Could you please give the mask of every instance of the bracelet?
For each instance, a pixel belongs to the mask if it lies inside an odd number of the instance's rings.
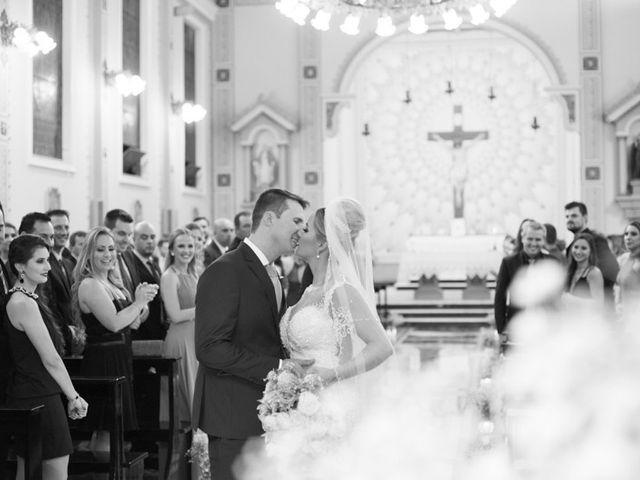
[[[69,403],[70,402],[72,401],[76,401],[80,398],[79,394],[75,394],[77,395],[73,398],[68,398]]]

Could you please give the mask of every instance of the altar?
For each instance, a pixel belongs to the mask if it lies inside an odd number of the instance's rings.
[[[441,280],[446,279],[463,279],[477,275],[485,277],[491,274],[496,275],[503,255],[502,248],[504,235],[476,235],[474,236],[417,236],[411,237],[407,240],[404,251],[401,253],[398,272],[398,282],[409,282],[424,275],[428,277],[435,275]]]

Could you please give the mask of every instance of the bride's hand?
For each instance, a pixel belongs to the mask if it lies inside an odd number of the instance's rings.
[[[337,375],[335,369],[331,369],[320,367],[312,367],[308,370],[307,374],[315,374],[319,376],[324,386],[327,386],[337,381],[338,380]]]
[[[286,359],[282,361],[282,368],[290,370],[295,374],[300,377],[304,376],[307,372],[305,371],[316,361],[313,359]]]

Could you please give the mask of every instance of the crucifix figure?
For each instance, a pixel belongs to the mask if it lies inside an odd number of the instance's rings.
[[[454,105],[453,116],[454,127],[452,131],[446,132],[428,132],[428,141],[435,141],[451,150],[452,155],[451,181],[453,189],[454,219],[464,219],[464,190],[467,174],[466,154],[469,149],[481,140],[487,140],[489,137],[489,131],[464,131],[462,127],[462,105]],[[453,143],[451,148],[446,143],[452,141]]]

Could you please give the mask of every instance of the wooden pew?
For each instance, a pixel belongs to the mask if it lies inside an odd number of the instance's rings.
[[[134,469],[139,471],[139,479],[143,476],[144,460],[149,454],[145,452],[124,452],[122,386],[125,381],[125,377],[84,377],[72,376],[73,384],[78,392],[89,404],[89,410],[93,401],[100,399],[106,400],[111,414],[111,422],[109,426],[110,438],[110,452],[76,451],[71,455],[69,465],[69,473],[109,473],[109,480],[120,480],[133,477],[130,473]],[[87,426],[83,426],[84,420],[70,421],[70,428],[74,431],[80,429],[87,430]]]
[[[178,424],[178,406],[176,401],[178,381],[178,358],[166,358],[159,356],[134,356],[134,387],[138,412],[139,430],[132,433],[132,439],[136,442],[151,444],[162,443],[166,445],[166,457],[161,459],[158,455],[158,470],[164,480],[168,480],[176,477],[180,462],[186,462],[181,449],[186,439],[189,427]],[[168,414],[166,419],[161,420],[161,396],[165,393],[164,388],[165,384]],[[144,409],[148,409],[151,415],[142,414]],[[138,388],[144,384],[144,389]]]
[[[178,406],[176,401],[178,380],[178,358],[166,358],[154,355],[134,355],[133,359],[134,377],[134,394],[138,412],[139,430],[128,434],[134,443],[152,445],[155,449],[157,442],[166,444],[167,453],[161,464],[156,466],[165,480],[175,478],[180,462],[186,462],[182,452],[184,442],[188,441],[189,426],[178,425]],[[161,422],[159,416],[161,391],[160,387],[162,378],[166,382],[168,393],[167,397],[168,411],[168,419]],[[64,357],[65,364],[70,374],[80,372],[82,357]],[[152,457],[150,464],[154,466]]]
[[[0,436],[7,436],[16,434],[25,435],[26,441],[26,448],[24,461],[25,465],[25,480],[42,480],[42,443],[41,418],[43,405],[29,409],[13,409],[0,407]],[[0,472],[0,478],[4,478],[5,472]]]

